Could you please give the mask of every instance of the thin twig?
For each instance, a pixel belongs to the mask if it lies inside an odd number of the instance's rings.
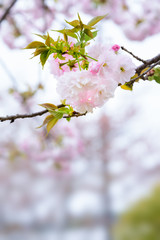
[[[7,16],[10,12],[10,11],[17,1],[18,0],[13,0],[10,5],[5,11],[1,18],[0,19],[0,25],[2,22]]]
[[[142,59],[137,56],[136,56],[131,52],[125,48],[126,47],[121,46],[121,49],[125,51],[131,55],[132,56],[139,61],[143,62],[145,65],[147,61]]]
[[[63,118],[77,117],[84,116],[87,114],[87,110],[85,113],[73,112],[73,115],[69,116],[70,115],[66,116],[63,116]]]

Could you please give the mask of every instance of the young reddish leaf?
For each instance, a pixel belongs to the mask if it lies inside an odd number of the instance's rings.
[[[57,119],[53,117],[54,118],[47,123],[47,128],[46,126],[47,130],[47,135],[53,127],[54,127],[58,120],[59,119]]]
[[[89,21],[87,25],[92,26],[93,26],[106,17],[108,14],[106,14],[106,15],[94,17],[94,18],[90,20],[92,21]]]
[[[40,128],[47,124],[49,121],[53,119],[53,115],[48,115],[44,120],[42,124],[43,125],[41,125],[38,127],[36,128]]]
[[[47,109],[48,110],[53,110],[57,109],[57,106],[53,104],[49,103],[45,103],[41,104],[38,104],[41,106]]]
[[[43,124],[43,125],[47,124],[49,121],[53,119],[53,115],[49,115],[44,119]]]
[[[32,42],[25,48],[23,49],[29,49],[40,48],[44,47],[42,48],[46,47],[44,43],[38,41],[34,41]]]
[[[42,48],[44,47],[40,48],[37,48],[33,54],[34,56],[33,57],[37,56],[43,52],[46,51],[46,48]]]

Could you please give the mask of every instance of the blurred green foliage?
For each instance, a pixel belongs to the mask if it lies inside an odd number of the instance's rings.
[[[138,202],[123,214],[119,219],[117,224],[116,225],[114,235],[114,239],[117,240],[160,240],[160,186],[157,186],[150,195],[143,199]]]

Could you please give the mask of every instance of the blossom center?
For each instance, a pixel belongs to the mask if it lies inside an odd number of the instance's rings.
[[[125,72],[125,69],[122,67],[120,67],[121,72]]]

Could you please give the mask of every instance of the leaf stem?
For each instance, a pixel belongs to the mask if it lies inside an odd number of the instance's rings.
[[[85,56],[97,62],[98,62],[98,60],[90,56],[86,55],[83,56]]]

